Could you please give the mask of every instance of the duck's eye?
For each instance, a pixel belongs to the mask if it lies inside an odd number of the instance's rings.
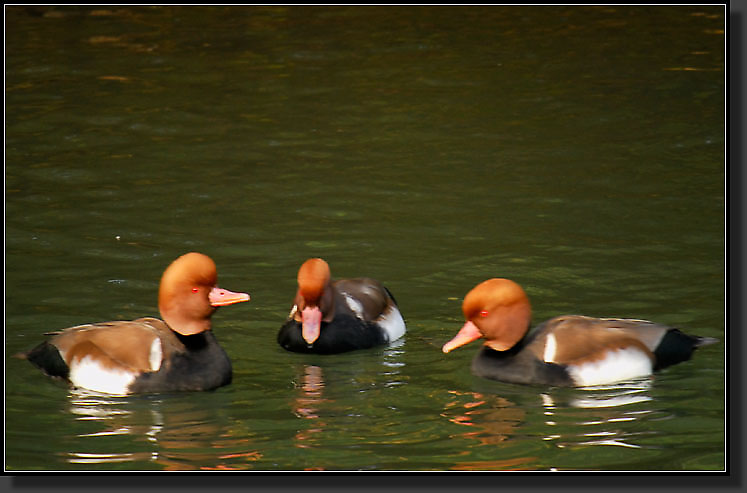
[[[487,310],[481,310],[479,313],[480,316],[482,317],[486,317],[490,314],[489,313]]]
[[[198,293],[199,292],[199,288],[198,287],[194,287],[190,290],[194,293]]]

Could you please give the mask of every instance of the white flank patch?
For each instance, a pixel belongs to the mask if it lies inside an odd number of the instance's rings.
[[[346,293],[343,293],[347,304],[349,307],[355,314],[358,318],[363,319],[363,309],[361,304],[354,298]]]
[[[149,362],[151,370],[155,372],[160,368],[162,360],[163,353],[162,352],[162,344],[159,338],[157,336],[151,344],[149,358]]]
[[[135,373],[120,369],[112,369],[103,367],[96,359],[86,356],[70,367],[69,379],[75,386],[109,394],[124,395],[129,393],[129,385],[134,381],[136,377]]]
[[[298,310],[298,306],[294,304],[288,316],[289,319],[294,317]]]
[[[388,337],[388,342],[392,342],[400,338],[405,334],[406,330],[405,322],[398,309],[392,305],[385,310],[382,315],[377,321],[377,322],[385,331]]]
[[[545,362],[549,363],[553,363],[557,349],[557,344],[555,336],[552,333],[547,335],[546,340],[543,358]]]
[[[566,368],[577,386],[590,386],[601,385],[650,375],[653,370],[652,362],[648,355],[636,347],[608,351],[603,359],[579,365],[570,365]]]

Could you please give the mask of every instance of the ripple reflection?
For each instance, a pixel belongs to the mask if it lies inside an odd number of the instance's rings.
[[[80,450],[64,453],[65,459],[69,464],[104,465],[118,463],[132,463],[133,470],[150,469],[179,470],[240,470],[252,468],[252,463],[260,459],[263,455],[253,448],[250,438],[251,432],[235,422],[224,422],[214,408],[198,404],[191,400],[191,396],[138,396],[116,397],[77,389],[73,389],[69,396],[71,414],[76,421],[100,424],[96,430],[80,432],[76,436],[83,439],[77,446]],[[117,450],[116,454],[107,450]]]
[[[301,378],[299,388],[300,392],[296,397],[293,404],[293,412],[300,418],[310,420],[315,420],[313,426],[303,429],[298,430],[294,437],[294,445],[299,448],[308,448],[317,444],[320,438],[318,435],[322,432],[325,426],[325,422],[319,418],[319,408],[321,404],[328,401],[323,397],[323,393],[325,385],[322,368],[315,365],[304,365],[304,373]]]
[[[544,411],[545,423],[553,431],[544,435],[543,440],[553,442],[558,447],[600,445],[630,448],[643,448],[634,441],[642,436],[642,432],[631,431],[629,424],[639,421],[652,414],[653,410],[640,405],[653,401],[650,395],[652,383],[651,379],[641,379],[608,386],[602,386],[573,389],[569,397],[565,391],[557,390],[558,397],[554,397],[551,392],[539,394]]]
[[[448,393],[454,397],[447,402],[441,416],[458,425],[468,427],[465,431],[449,435],[452,438],[462,438],[476,441],[478,446],[495,446],[506,442],[514,435],[526,419],[526,412],[508,399],[496,395],[473,392],[465,392],[452,390]],[[454,470],[519,470],[532,469],[531,464],[536,461],[537,457],[522,456],[505,459],[477,461],[460,461],[450,467]]]

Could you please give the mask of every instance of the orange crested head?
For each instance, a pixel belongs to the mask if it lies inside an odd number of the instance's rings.
[[[309,305],[316,305],[322,296],[326,287],[330,281],[331,274],[329,266],[326,261],[320,258],[311,258],[304,262],[300,268],[297,277],[299,289],[299,293]]]
[[[476,286],[466,295],[462,306],[462,310],[466,321],[465,326],[458,336],[444,346],[444,353],[482,337],[486,340],[485,344],[495,350],[502,351],[508,350],[521,340],[528,330],[531,317],[531,307],[527,296],[522,288],[516,283],[510,280],[501,278],[494,278],[482,282]]]

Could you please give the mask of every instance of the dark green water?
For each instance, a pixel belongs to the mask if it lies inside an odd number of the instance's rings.
[[[723,470],[725,466],[725,273],[724,10],[722,6],[415,7],[6,7],[5,220],[5,470],[588,470]],[[44,332],[82,323],[157,315],[156,296],[160,273],[173,258],[194,249],[215,259],[222,287],[251,292],[252,302],[221,309],[214,317],[215,332],[234,362],[234,383],[215,392],[112,398],[72,391],[10,355],[41,342]],[[477,343],[444,356],[439,347],[461,327],[461,299],[476,283],[490,277],[509,277],[523,285],[531,298],[535,322],[563,313],[652,319],[722,341],[699,351],[692,360],[646,379],[598,389],[567,389],[512,385],[478,379],[468,371]],[[409,333],[394,346],[325,357],[287,353],[274,340],[291,305],[298,266],[309,256],[324,256],[338,277],[373,276],[383,281],[399,299]]]

